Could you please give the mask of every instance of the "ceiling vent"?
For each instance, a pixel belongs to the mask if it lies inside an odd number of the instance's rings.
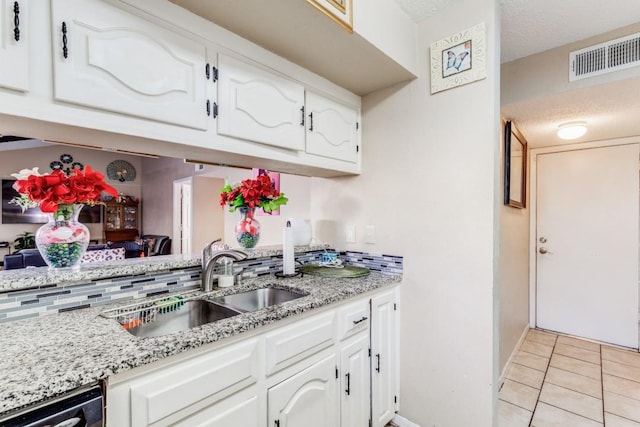
[[[582,49],[576,51],[570,52],[569,59],[570,64],[569,77],[569,81],[573,81],[594,76],[608,73],[640,65],[640,33],[634,34]]]

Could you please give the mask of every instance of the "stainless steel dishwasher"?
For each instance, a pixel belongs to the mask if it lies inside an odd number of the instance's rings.
[[[100,386],[96,385],[88,388],[83,388],[58,397],[4,416],[0,416],[0,427],[47,427],[51,426],[60,427],[103,427],[103,394]]]

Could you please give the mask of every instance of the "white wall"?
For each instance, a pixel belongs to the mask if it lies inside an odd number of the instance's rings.
[[[466,0],[449,6],[434,18],[418,25],[418,80],[375,93],[363,98],[363,174],[357,178],[314,179],[311,211],[320,239],[332,239],[340,247],[403,255],[405,260],[401,299],[400,414],[422,426],[491,426],[497,403],[498,350],[497,263],[501,191],[499,187],[499,149],[500,145],[499,86],[498,6],[491,0],[474,1]],[[487,24],[487,79],[430,96],[429,45],[435,41],[483,21]],[[343,227],[349,223],[357,225],[358,244],[344,244]],[[366,224],[375,225],[377,243],[369,246],[361,241]]]
[[[49,165],[53,161],[59,161],[61,154],[70,154],[74,160],[89,166],[105,175],[106,182],[124,194],[141,198],[141,161],[139,157],[103,151],[56,145],[46,147],[32,148],[7,151],[0,151],[0,174],[3,178],[12,179],[11,174],[27,168],[39,167],[40,173],[52,172]],[[137,172],[136,180],[123,183],[106,178],[106,168],[110,162],[117,159],[126,160],[134,166]],[[0,229],[0,241],[8,241],[12,243],[18,235],[26,231],[35,232],[42,224],[1,224]],[[96,224],[86,224],[90,231],[91,239],[100,239],[104,238],[102,223]]]

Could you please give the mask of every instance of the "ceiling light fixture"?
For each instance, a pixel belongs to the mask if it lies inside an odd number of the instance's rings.
[[[575,139],[580,137],[584,135],[587,131],[587,126],[586,122],[582,121],[577,121],[575,122],[565,123],[558,126],[557,136],[562,139],[569,140]]]

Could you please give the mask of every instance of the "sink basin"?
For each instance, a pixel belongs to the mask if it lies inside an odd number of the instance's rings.
[[[294,292],[289,290],[268,287],[230,295],[213,299],[213,301],[223,306],[245,312],[250,312],[262,309],[274,305],[297,299],[309,295],[304,293]]]
[[[135,336],[140,337],[151,337],[164,335],[175,332],[184,331],[199,326],[241,314],[241,312],[232,308],[219,305],[208,301],[198,299],[187,301],[181,306],[172,311],[165,313],[158,313],[153,320],[138,326],[126,328],[126,330]]]

